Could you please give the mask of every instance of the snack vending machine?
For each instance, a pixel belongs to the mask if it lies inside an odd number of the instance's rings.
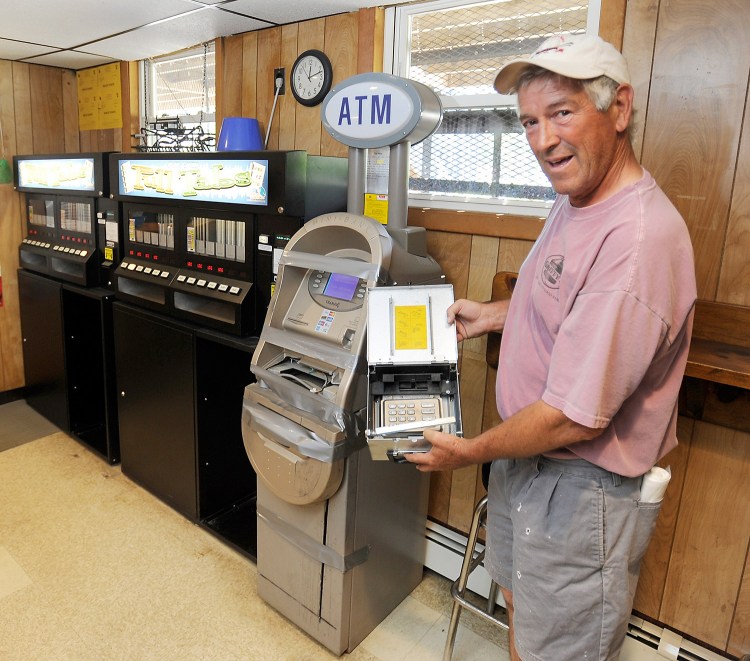
[[[108,153],[15,156],[13,160],[15,189],[25,193],[24,218],[27,233],[19,246],[19,285],[27,403],[63,430],[69,432],[112,463],[119,461],[112,341],[112,274],[120,251],[119,205],[109,197]]]

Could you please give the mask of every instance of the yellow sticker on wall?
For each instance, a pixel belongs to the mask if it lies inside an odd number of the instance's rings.
[[[396,306],[394,310],[395,336],[395,350],[420,350],[427,349],[427,307],[423,305],[415,305],[411,306]]]

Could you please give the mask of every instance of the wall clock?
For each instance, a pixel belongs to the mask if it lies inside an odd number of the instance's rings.
[[[321,103],[331,87],[333,75],[332,66],[328,57],[322,52],[318,50],[307,50],[298,56],[291,70],[291,90],[298,102],[306,106],[313,106]]]

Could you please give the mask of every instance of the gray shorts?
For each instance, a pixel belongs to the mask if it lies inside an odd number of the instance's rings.
[[[565,460],[535,457],[521,460],[498,460],[493,463],[488,490],[488,545],[485,561],[486,568],[496,582],[513,592],[516,649],[523,661],[601,661],[617,659],[626,633],[641,562],[653,530],[661,503],[639,503],[641,477],[628,478],[609,472],[581,459]]]

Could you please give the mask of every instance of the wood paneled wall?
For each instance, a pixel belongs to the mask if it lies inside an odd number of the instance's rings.
[[[292,65],[299,54],[309,49],[321,50],[327,54],[333,66],[334,84],[359,73],[382,70],[383,9],[372,8],[239,35],[223,39],[218,65],[223,73],[222,82],[218,91],[217,113],[218,117],[237,116],[258,118],[264,137],[268,131],[268,149],[292,150],[301,149],[312,155],[347,156],[348,148],[336,141],[323,130],[320,118],[321,106],[306,107],[296,102],[290,91],[289,80]],[[274,86],[274,71],[277,67],[285,70],[286,93],[279,96],[273,116]]]
[[[3,131],[2,157],[11,162],[14,154],[78,152],[77,99],[75,73],[62,69],[0,60],[0,119]],[[18,247],[23,236],[24,226],[21,220],[21,197],[10,185],[0,185],[0,268],[2,275],[3,305],[0,309],[0,392],[19,388],[24,385],[21,332],[17,282]]]

